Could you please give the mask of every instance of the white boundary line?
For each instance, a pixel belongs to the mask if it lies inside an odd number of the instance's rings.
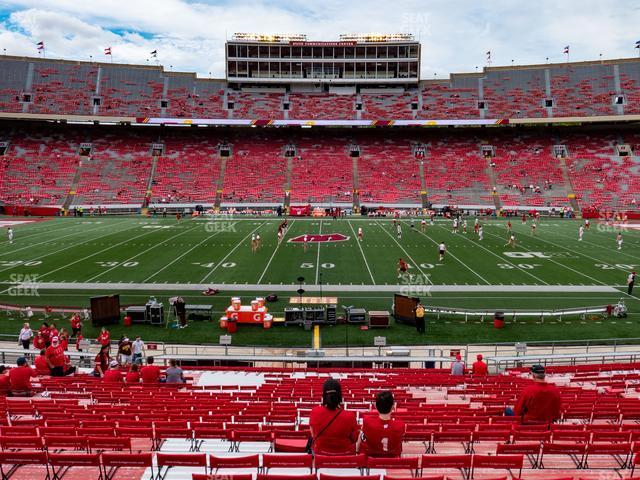
[[[277,291],[294,293],[297,285],[293,284],[214,284],[202,283],[198,284],[172,283],[155,284],[139,283],[82,283],[60,282],[15,283],[13,287],[35,288],[43,290],[101,290],[106,289],[111,290],[180,291],[201,291],[209,287],[217,288],[221,290],[246,291]],[[618,287],[603,285],[548,285],[544,286],[520,285],[435,285],[430,287],[430,292],[484,292],[495,293],[499,292],[532,293],[611,293],[620,294],[622,286]],[[404,285],[329,285],[321,285],[324,292],[400,292]],[[320,286],[307,284],[307,292]],[[506,301],[511,297],[505,297]]]
[[[461,235],[464,239],[481,248],[497,258],[502,262],[509,264],[516,268],[518,270],[534,278],[540,282],[545,285],[549,285],[548,283],[536,276],[526,270],[519,267],[508,260],[504,259],[499,255],[493,252],[487,248],[481,245],[479,241],[475,241],[467,237],[467,235],[463,233],[464,234],[456,234]],[[437,225],[438,228],[441,228],[448,232],[447,228],[441,225]],[[428,237],[424,232],[418,232],[420,233]]]
[[[398,242],[396,238],[392,235],[381,225],[376,221],[376,225],[384,231],[400,248],[406,255],[409,260],[414,263],[416,267],[422,275],[427,281],[430,285],[434,285],[430,278],[430,275],[424,273],[420,266],[411,256],[403,246]]]
[[[16,244],[18,240],[22,240],[30,238],[36,236],[46,234],[50,234],[60,232],[64,230],[78,226],[80,224],[76,223],[71,225],[64,226],[60,228],[46,229],[47,228],[39,229],[41,228],[31,230],[31,233],[23,236],[14,236],[14,244]],[[48,222],[48,220],[44,221],[38,222],[31,222],[25,225],[23,224],[24,227],[31,225],[41,225]],[[10,244],[8,240],[0,240],[0,246]],[[30,246],[38,245],[34,244]],[[2,219],[0,217],[0,222]]]
[[[200,226],[196,224],[190,228],[169,238],[146,249],[140,252],[133,256],[121,261],[119,261],[117,265],[101,272],[88,279],[87,282],[91,282],[105,274],[118,268],[124,263],[128,262],[143,255],[156,248],[183,235],[191,232]],[[160,229],[156,231],[162,231]]]
[[[259,229],[263,226],[265,222],[264,221],[261,223],[240,240],[234,248],[223,258],[217,263],[217,265],[210,270],[201,281],[201,283],[205,282],[208,277],[228,258],[239,248],[250,235]],[[206,286],[203,288],[207,288]]]
[[[347,220],[347,222],[349,226],[352,231],[354,239],[359,248],[363,258],[366,267],[371,279],[373,285],[377,284],[376,283],[375,280],[373,276],[367,260],[362,248],[361,243],[358,237],[357,236],[355,231],[349,220]]]
[[[280,242],[276,245],[276,247],[273,252],[262,273],[257,282],[259,285],[267,272],[270,265],[278,250],[281,245],[281,244],[285,242],[285,238],[290,229],[292,228],[296,221],[295,218],[291,223]]]

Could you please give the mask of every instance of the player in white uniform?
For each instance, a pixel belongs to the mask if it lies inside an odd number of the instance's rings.
[[[515,247],[516,244],[515,235],[511,234],[508,240],[507,244],[503,245],[506,247],[507,246]]]
[[[283,238],[284,233],[282,228],[279,228],[277,234],[277,239],[278,243],[282,243],[281,242]]]
[[[439,253],[439,260],[441,263],[444,259],[446,251],[446,246],[444,242],[441,242],[438,247]]]
[[[306,252],[308,248],[308,236],[306,233],[303,238],[303,244],[305,253]]]
[[[581,225],[579,228],[579,239],[577,240],[582,241],[583,239],[583,238],[585,227]]]
[[[426,219],[423,218],[421,221],[421,231],[424,233],[426,230]]]
[[[254,234],[252,234],[251,241],[251,248],[253,253],[255,253],[257,249],[256,235]]]
[[[357,235],[359,240],[362,241],[363,237],[363,231],[361,227],[358,227],[358,230]]]
[[[453,222],[453,226],[452,233],[458,233],[458,219],[456,218],[454,218]]]
[[[589,219],[585,219],[584,224],[585,229],[588,230],[590,229],[590,221]]]
[[[399,222],[396,226],[396,230],[397,238],[400,240],[402,237],[402,231],[400,223]]]
[[[261,246],[261,239],[260,234],[256,234],[256,250],[260,248]]]
[[[483,240],[483,226],[481,225],[479,225],[478,230],[478,240],[481,241]]]
[[[466,235],[467,231],[467,221],[465,218],[462,223],[463,225],[463,231]]]
[[[623,249],[622,248],[623,242],[622,234],[620,233],[618,233],[616,238],[617,248],[619,250]]]
[[[12,245],[14,236],[13,230],[10,226],[7,230],[7,234],[10,245],[11,243]]]

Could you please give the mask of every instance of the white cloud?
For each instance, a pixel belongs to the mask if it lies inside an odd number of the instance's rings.
[[[433,78],[434,72],[441,78],[452,72],[474,71],[474,66],[484,66],[486,50],[491,50],[494,65],[509,65],[512,59],[518,64],[541,63],[548,56],[551,61],[563,61],[562,48],[569,43],[573,60],[597,59],[601,52],[605,58],[629,57],[636,55],[634,33],[625,27],[640,23],[640,11],[632,0],[609,1],[583,0],[516,2],[505,0],[472,1],[420,0],[354,0],[347,2],[336,0],[315,1],[299,0],[266,1],[254,0],[195,2],[184,0],[107,0],[84,2],[73,0],[6,0],[0,4],[12,12],[8,21],[0,26],[0,48],[6,48],[9,54],[35,54],[35,42],[46,41],[48,56],[77,59],[100,58],[104,47],[113,46],[114,62],[146,63],[151,50],[158,49],[161,62],[177,70],[192,71],[205,75],[210,71],[217,77],[224,76],[224,42],[226,36],[238,31],[272,33],[305,33],[312,39],[335,40],[340,33],[413,31],[423,43],[423,78]],[[112,30],[130,32],[116,35]]]

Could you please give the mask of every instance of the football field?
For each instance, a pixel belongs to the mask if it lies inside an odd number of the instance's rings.
[[[189,297],[188,303],[212,303],[217,310],[223,311],[232,295],[250,296],[277,293],[284,301],[275,306],[274,314],[282,311],[301,283],[306,295],[331,294],[338,297],[338,303],[389,310],[394,292],[420,296],[425,304],[471,308],[534,308],[547,309],[615,303],[624,297],[630,312],[629,322],[623,322],[615,335],[634,336],[634,311],[639,305],[638,299],[626,295],[626,276],[640,265],[640,231],[628,226],[593,225],[578,242],[579,220],[541,219],[534,235],[528,223],[512,218],[515,246],[507,246],[508,233],[505,219],[482,219],[484,239],[474,233],[474,218],[469,216],[467,232],[453,233],[451,220],[439,219],[423,228],[419,220],[400,220],[401,237],[390,219],[360,218],[292,218],[283,240],[279,244],[276,232],[282,220],[272,217],[191,219],[128,217],[87,217],[83,218],[60,218],[14,225],[14,241],[10,244],[5,231],[0,241],[0,301],[5,304],[86,306],[89,296],[99,293],[120,293],[130,303],[139,303],[151,294],[163,298],[177,294]],[[400,257],[409,264],[409,273],[399,278],[396,267]],[[218,297],[203,297],[200,292],[209,286],[222,290]],[[439,261],[438,246],[443,241],[448,249],[443,261]],[[612,337],[614,332],[602,326],[598,338]],[[252,249],[251,235],[261,235],[260,247]],[[616,233],[623,234],[622,250],[616,248]],[[0,225],[6,226],[14,220],[5,216]],[[576,338],[578,332],[565,333],[565,338]],[[364,233],[361,241],[356,234],[360,227]]]

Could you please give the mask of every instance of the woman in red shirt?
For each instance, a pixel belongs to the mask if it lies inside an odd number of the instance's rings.
[[[127,374],[125,378],[125,382],[128,384],[136,384],[140,383],[140,379],[139,366],[137,363],[133,363],[130,368],[130,370]]]
[[[41,350],[46,348],[46,342],[44,337],[43,336],[41,331],[39,331],[33,340],[33,348],[37,350]]]
[[[102,346],[109,346],[110,348],[110,334],[107,329],[103,327],[100,334],[99,334],[97,338],[97,342]]]
[[[337,380],[330,378],[323,385],[323,394],[322,405],[314,408],[311,412],[309,421],[312,440],[312,449],[315,454],[328,455],[347,455],[355,453],[359,430],[355,413],[345,410],[341,407],[342,402],[341,385]]]
[[[34,363],[35,368],[38,375],[50,375],[50,369],[46,357],[46,353],[43,347],[40,352],[39,356],[35,358]]]

